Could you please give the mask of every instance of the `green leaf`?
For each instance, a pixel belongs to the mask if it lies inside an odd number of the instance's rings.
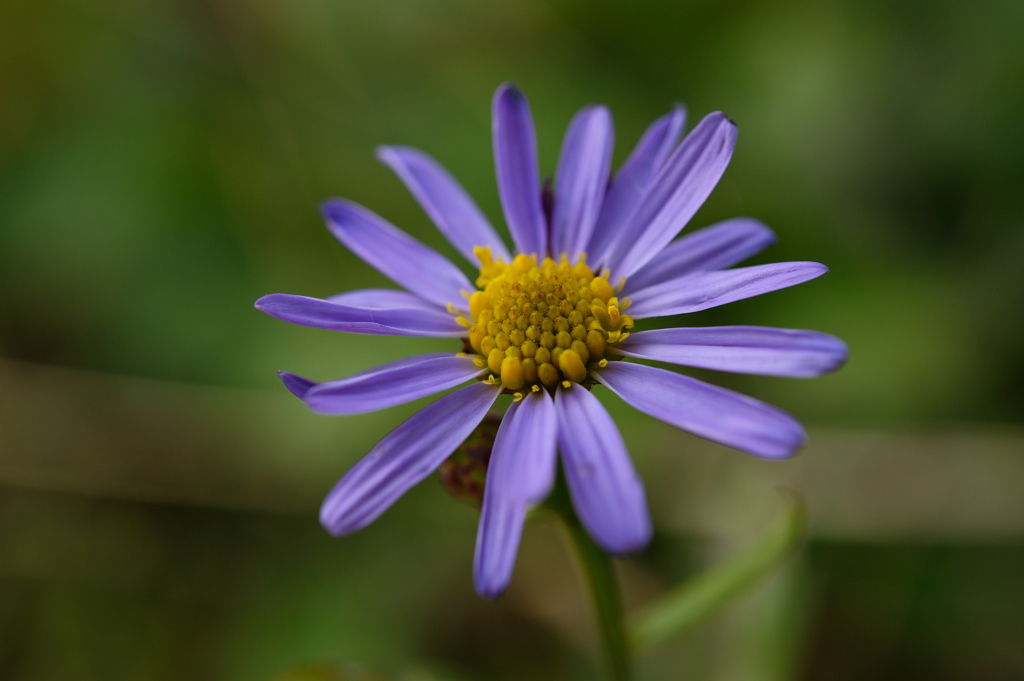
[[[800,545],[806,522],[806,512],[802,500],[794,494],[786,494],[785,506],[777,520],[765,535],[744,551],[691,580],[680,585],[640,612],[633,618],[631,630],[634,650],[639,652],[656,646],[673,637],[694,629],[754,586],[783,562]]]

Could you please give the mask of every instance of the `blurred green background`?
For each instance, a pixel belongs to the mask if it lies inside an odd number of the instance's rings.
[[[795,488],[809,500],[808,546],[782,572],[707,626],[638,662],[643,679],[1024,679],[1024,91],[1024,4],[1018,2],[695,1],[654,3],[307,0],[6,0],[0,4],[0,679],[266,679],[304,665],[310,678],[342,678],[325,670],[347,664],[412,679],[590,679],[599,674],[587,607],[553,526],[543,521],[528,526],[512,590],[494,603],[474,596],[470,576],[476,515],[428,480],[357,536],[333,541],[317,525],[318,502],[342,471],[424,402],[344,420],[314,417],[277,382],[277,368],[326,381],[412,352],[449,349],[449,342],[351,336],[282,324],[253,310],[253,300],[272,291],[327,296],[355,287],[390,285],[328,236],[317,205],[330,195],[352,198],[459,261],[396,178],[372,157],[378,143],[410,144],[434,154],[461,180],[495,224],[501,226],[490,143],[489,97],[501,81],[515,80],[532,100],[543,173],[553,172],[564,126],[588,102],[606,102],[615,116],[619,164],[649,122],[683,100],[694,121],[719,109],[739,123],[740,137],[731,167],[690,228],[735,215],[757,216],[776,229],[781,242],[753,261],[818,260],[833,271],[814,283],[688,317],[684,324],[751,323],[828,331],[850,343],[850,364],[835,375],[810,382],[692,372],[779,405],[809,424],[811,446],[793,462],[768,464],[684,435],[607,399],[647,483],[659,535],[648,552],[619,564],[630,606],[637,606],[750,541],[778,509],[775,485]]]

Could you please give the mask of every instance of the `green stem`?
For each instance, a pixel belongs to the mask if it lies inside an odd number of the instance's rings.
[[[749,547],[687,582],[680,584],[633,618],[632,643],[637,651],[645,651],[698,626],[752,588],[790,556],[800,546],[806,523],[806,512],[802,499],[787,492],[783,509],[769,531]]]
[[[620,593],[610,557],[595,544],[580,522],[572,506],[564,480],[561,475],[554,491],[545,504],[559,516],[565,535],[572,547],[577,567],[589,589],[593,606],[597,616],[604,656],[608,666],[610,678],[614,681],[628,681],[631,677],[630,652]]]

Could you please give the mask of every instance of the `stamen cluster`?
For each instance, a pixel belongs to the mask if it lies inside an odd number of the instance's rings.
[[[585,255],[573,266],[564,255],[560,263],[546,257],[538,266],[536,256],[518,254],[510,265],[493,259],[489,248],[476,248],[481,264],[480,275],[476,283],[479,289],[468,297],[472,320],[459,316],[456,320],[469,328],[468,342],[473,351],[481,356],[478,362],[489,369],[488,383],[500,381],[504,388],[513,392],[524,388],[553,390],[561,382],[584,382],[590,368],[606,365],[608,348],[625,339],[634,319],[620,312],[629,306],[628,298],[621,302],[605,277],[595,275],[585,262]]]

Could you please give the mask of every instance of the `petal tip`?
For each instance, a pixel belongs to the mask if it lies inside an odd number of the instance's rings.
[[[259,311],[270,316],[277,318],[275,307],[277,307],[279,297],[289,295],[287,294],[274,293],[262,296],[254,302],[254,308]]]
[[[612,119],[612,114],[610,109],[607,105],[598,103],[589,105],[586,107],[592,115],[600,117],[609,121]]]
[[[849,356],[849,348],[847,343],[836,337],[833,337],[836,347],[836,352],[832,361],[822,369],[821,374],[831,373],[839,370],[847,363]]]
[[[796,431],[791,441],[778,443],[778,448],[766,449],[759,452],[747,451],[751,454],[759,458],[770,460],[784,461],[796,457],[806,446],[808,438],[806,431],[799,422],[793,419],[794,426]]]
[[[483,598],[490,600],[496,599],[505,593],[508,588],[508,583],[486,578],[479,576],[475,576],[474,581],[474,587],[477,594]]]
[[[811,261],[807,261],[803,263],[806,272],[810,275],[810,279],[816,278],[830,272],[830,268],[821,263]]]
[[[718,224],[731,223],[747,227],[748,231],[759,235],[763,238],[770,238],[774,241],[777,241],[777,235],[771,227],[761,219],[749,216],[740,216],[735,218],[731,218]]]
[[[304,399],[310,390],[318,384],[313,381],[289,372],[283,371],[278,371],[278,375],[288,390],[294,395],[300,399]]]
[[[685,104],[681,102],[674,102],[671,106],[669,113],[662,118],[666,120],[666,124],[671,131],[671,143],[673,147],[678,142],[678,137],[682,132],[688,117],[688,110]]]
[[[715,111],[705,116],[701,123],[715,128],[720,141],[719,151],[728,149],[730,154],[735,144],[738,133],[738,126],[735,121],[721,111]]]
[[[341,528],[332,527],[330,519],[322,517],[321,516],[320,523],[322,527],[331,537],[338,538],[345,536],[348,532]]]
[[[630,537],[612,546],[607,546],[601,547],[607,552],[612,555],[622,557],[638,554],[648,547],[653,537],[653,526],[648,522],[634,537]]]
[[[338,198],[331,198],[324,201],[320,204],[320,213],[329,226],[335,225],[338,221],[342,219],[344,214],[348,208],[348,204],[344,199]]]
[[[380,162],[392,168],[401,165],[406,165],[409,160],[415,160],[414,156],[424,157],[425,153],[413,147],[401,145],[378,145],[374,151],[375,158]]]
[[[494,94],[494,101],[496,102],[507,97],[514,100],[525,99],[525,96],[521,89],[512,81],[506,81],[499,85]]]
[[[775,456],[765,457],[781,461],[789,460],[794,458],[799,455],[806,446],[807,439],[805,434],[798,444],[786,450]]]
[[[319,516],[319,521],[324,530],[332,537],[341,537],[348,533],[346,527],[341,523],[339,518],[333,513],[331,507],[332,495],[328,495],[321,506]]]

